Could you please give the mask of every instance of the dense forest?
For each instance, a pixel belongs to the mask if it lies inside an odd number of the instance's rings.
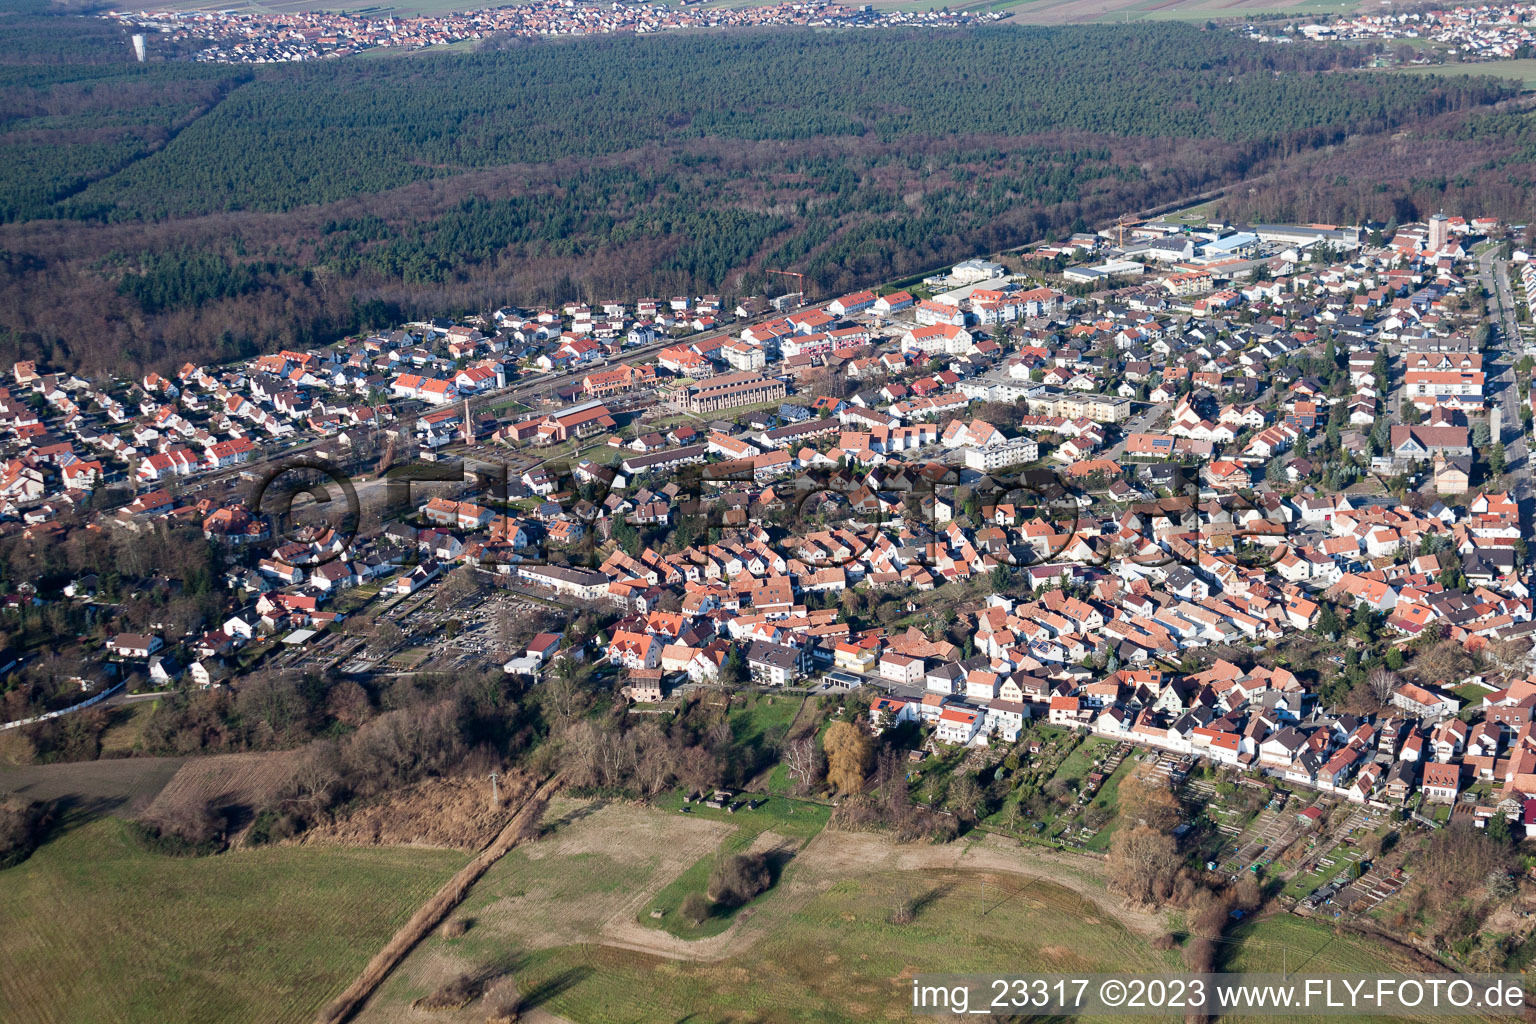
[[[97,19],[22,14],[0,17],[0,360],[22,354],[96,369],[227,358],[279,344],[312,344],[409,314],[480,310],[507,302],[765,288],[767,267],[800,269],[822,294],[1033,240],[1433,121],[1468,122],[1511,93],[1491,80],[1383,76],[1353,70],[1362,52],[1343,48],[1262,46],[1229,33],[1173,24],[1048,29],[999,27],[949,33],[771,31],[554,42],[452,54],[248,68],[163,60],[133,64],[122,32]],[[59,42],[80,26],[75,54]]]
[[[885,142],[956,135],[1023,136],[1066,129],[1117,135],[1313,144],[1354,132],[1380,131],[1407,118],[1485,99],[1484,87],[1463,82],[1436,88],[1414,78],[1274,73],[1277,59],[1311,70],[1332,60],[1332,51],[1262,47],[1229,34],[1164,24],[1137,28],[1007,29],[950,34],[879,32],[854,36],[773,32],[626,39],[617,37],[498,53],[415,60],[302,64],[254,81],[186,130],[173,144],[59,208],[66,217],[140,219],[238,209],[280,210],[394,188],[412,181],[493,166],[591,159],[649,144],[677,144],[699,139],[786,140],[869,136]]]
[[[1514,109],[1447,115],[1425,121],[1391,135],[1363,136],[1290,160],[1257,180],[1252,191],[1230,195],[1219,208],[1223,216],[1254,221],[1301,219],[1335,222],[1363,218],[1403,223],[1422,219],[1437,211],[1469,215],[1495,215],[1518,224],[1536,219],[1536,113]]]

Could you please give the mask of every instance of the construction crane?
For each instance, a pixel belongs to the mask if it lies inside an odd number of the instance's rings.
[[[800,302],[804,303],[806,296],[804,288],[804,275],[802,273],[770,269],[766,272],[772,274],[796,279],[797,285],[796,293],[800,298]]]
[[[1124,248],[1125,242],[1125,230],[1127,227],[1134,226],[1140,223],[1140,219],[1128,214],[1121,217],[1116,223],[1117,233],[1117,247]]]

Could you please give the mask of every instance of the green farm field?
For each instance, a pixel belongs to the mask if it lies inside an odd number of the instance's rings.
[[[105,816],[45,842],[28,860],[0,874],[0,1020],[16,1024],[202,1024],[307,1021],[356,974],[410,913],[467,860],[467,855],[448,850],[347,848],[330,846],[264,848],[193,859],[174,859],[142,850],[119,818]]]
[[[726,930],[689,941],[644,918],[722,844],[740,842],[736,830],[764,827],[629,805],[562,802],[550,809],[548,834],[508,855],[478,885],[459,913],[470,926],[461,937],[433,936],[410,956],[359,1016],[361,1024],[399,1024],[421,1018],[410,1005],[461,974],[484,979],[511,972],[520,991],[540,1010],[576,1024],[644,1024],[685,1020],[783,1022],[859,1021],[905,1017],[911,976],[919,972],[1168,972],[1182,970],[1180,950],[1155,951],[1151,941],[1178,922],[1125,909],[1101,887],[1093,860],[1021,848],[998,837],[943,845],[897,845],[873,835],[821,830],[787,863],[776,888],[736,914]],[[1321,972],[1402,970],[1390,949],[1334,933],[1327,927],[1283,915],[1246,925],[1226,950],[1227,969],[1278,970],[1283,962]],[[485,1008],[474,1001],[460,1010],[433,1014],[433,1019],[458,1024],[483,1021]],[[916,907],[911,923],[893,924],[892,911],[906,902]]]
[[[1504,60],[1405,67],[1390,69],[1396,73],[1459,77],[1474,76],[1486,76],[1519,80],[1528,91],[1536,87],[1536,59],[1512,59]]]
[[[1355,0],[1018,0],[1010,2],[1005,1],[981,7],[1008,12],[1015,23],[1047,25],[1106,23],[1115,24],[1148,20],[1181,21],[1200,21],[1239,18],[1262,14],[1290,13],[1313,16],[1353,11],[1361,5]]]

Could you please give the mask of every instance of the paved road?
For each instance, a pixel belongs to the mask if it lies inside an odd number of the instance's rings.
[[[1480,257],[1478,275],[1489,296],[1489,316],[1492,335],[1489,353],[1489,365],[1485,366],[1489,399],[1502,409],[1501,440],[1504,444],[1507,464],[1506,479],[1513,496],[1524,506],[1536,495],[1532,480],[1527,432],[1520,417],[1520,399],[1514,364],[1520,357],[1523,341],[1515,314],[1516,306],[1514,292],[1510,281],[1508,261],[1497,259],[1498,248],[1491,248]]]
[[[104,700],[101,705],[108,707],[115,707],[135,704],[146,701],[153,701],[169,695],[167,691],[153,691],[142,693],[130,693],[120,692]]]
[[[130,705],[166,696],[166,692],[155,692],[130,694],[118,689],[115,693],[93,704],[88,704],[84,701],[54,713],[55,719],[87,710],[98,708],[111,708]],[[20,727],[9,723],[0,726],[0,730]]]

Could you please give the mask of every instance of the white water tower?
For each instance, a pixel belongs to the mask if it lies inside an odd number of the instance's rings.
[[[1449,218],[1442,212],[1431,216],[1428,222],[1428,231],[1427,248],[1437,251],[1447,246],[1449,241]]]
[[[138,34],[133,34],[131,38],[133,47],[137,61],[143,63],[146,59],[146,38],[144,34],[140,33]]]

